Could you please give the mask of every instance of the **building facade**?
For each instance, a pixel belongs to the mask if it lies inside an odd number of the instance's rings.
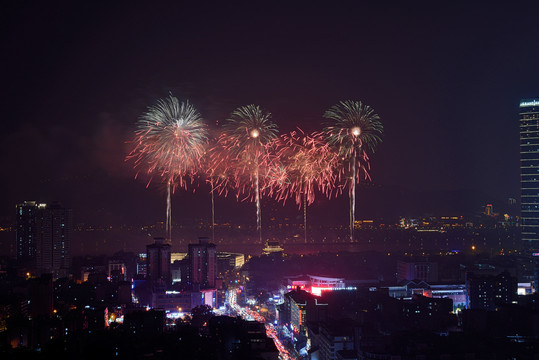
[[[438,264],[433,262],[410,262],[398,261],[397,270],[397,281],[410,280],[419,280],[427,282],[434,282],[438,281]]]
[[[71,243],[72,221],[72,212],[56,203],[50,204],[38,203],[34,201],[26,201],[16,206],[17,223],[16,227],[16,256],[19,263],[35,269],[41,274],[53,274],[54,278],[64,277],[68,275],[71,264]]]
[[[345,350],[352,351],[354,350],[354,327],[336,323],[324,322],[320,324],[319,338],[320,348],[320,359],[330,360],[334,360],[338,359],[338,352]]]
[[[483,310],[494,311],[502,305],[513,303],[517,298],[517,278],[512,276],[509,272],[505,271],[497,275],[468,272],[466,275],[466,281],[468,309],[479,309]]]
[[[328,304],[322,301],[320,297],[303,290],[297,289],[284,294],[284,303],[278,306],[278,317],[280,324],[288,327],[290,326],[293,331],[300,333],[305,333],[306,329],[306,323],[309,321],[317,322],[327,318]]]
[[[26,201],[16,206],[16,258],[19,263],[26,263],[29,265],[34,266],[36,262],[36,245],[39,232],[38,227],[38,218],[40,217],[41,209],[47,206],[44,204],[39,204],[34,201]]]
[[[530,100],[522,100],[519,107],[520,137],[521,193],[521,218],[522,240],[530,241],[539,240],[539,99],[534,99]]]
[[[41,273],[52,273],[55,278],[65,277],[69,274],[69,270],[71,266],[71,243],[72,221],[72,214],[70,209],[63,208],[57,202],[46,206],[43,210],[40,227],[42,231],[38,239],[37,248],[37,266]]]
[[[147,265],[146,269],[147,273],[147,279],[151,282],[153,286],[164,287],[168,286],[171,281],[171,271],[170,267],[171,251],[171,245],[165,242],[165,238],[155,238],[155,243],[153,244],[147,245]]]
[[[209,238],[201,237],[198,244],[189,244],[188,247],[189,269],[189,276],[188,281],[190,286],[195,287],[199,287],[200,289],[215,288],[216,284],[217,267],[216,256],[216,245],[209,242]]]

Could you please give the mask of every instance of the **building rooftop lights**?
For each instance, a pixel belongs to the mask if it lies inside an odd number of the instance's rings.
[[[520,102],[520,107],[524,107],[539,106],[539,100],[535,99],[531,100],[524,100]]]

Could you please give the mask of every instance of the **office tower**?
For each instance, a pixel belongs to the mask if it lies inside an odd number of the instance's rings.
[[[57,203],[53,203],[42,208],[40,212],[41,217],[37,221],[39,226],[40,232],[37,243],[36,252],[36,262],[38,270],[42,273],[52,273],[55,279],[68,276],[71,263],[71,253],[70,249],[72,224],[72,214],[70,209],[66,209],[62,207]]]
[[[26,201],[17,205],[16,256],[18,261],[23,265],[30,266],[37,269],[38,273],[53,274],[54,278],[67,276],[71,265],[71,248],[72,210],[61,207],[57,202],[49,205],[32,201]]]
[[[217,267],[216,258],[216,245],[209,242],[209,238],[201,237],[198,244],[188,244],[189,270],[189,285],[203,289],[206,288],[215,288]]]
[[[37,221],[40,216],[38,213],[40,209],[46,207],[46,204],[39,204],[34,201],[26,201],[16,206],[16,258],[19,263],[32,266],[35,266],[36,262],[36,246],[37,238],[39,233],[38,228]]]
[[[528,241],[539,240],[539,99],[522,100],[520,104],[520,137],[521,193],[521,217],[522,239]]]
[[[157,286],[165,287],[169,285],[171,280],[170,262],[171,256],[171,245],[165,242],[165,238],[155,238],[154,244],[147,245],[147,279],[151,281],[152,285]]]

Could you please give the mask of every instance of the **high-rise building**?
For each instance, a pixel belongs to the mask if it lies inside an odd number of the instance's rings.
[[[26,201],[16,206],[16,258],[19,263],[34,266],[36,265],[36,245],[40,231],[38,229],[38,220],[41,216],[41,209],[45,208],[47,204],[39,204],[34,201]]]
[[[41,274],[52,274],[55,278],[67,276],[71,265],[71,247],[72,213],[70,209],[64,208],[57,203],[49,204],[37,203],[33,201],[27,201],[17,205],[16,256],[20,263],[34,268]]]
[[[155,238],[154,244],[147,245],[147,278],[154,285],[165,287],[169,285],[171,281],[170,259],[171,257],[171,245],[165,242],[165,238]]]
[[[136,275],[143,276],[141,277],[146,277],[147,273],[147,253],[139,253],[136,259]]]
[[[72,214],[70,209],[63,208],[56,202],[45,207],[42,211],[42,217],[40,220],[41,235],[38,239],[36,253],[37,267],[41,273],[52,273],[55,278],[65,277],[69,274],[69,270],[71,265],[71,248]]]
[[[216,282],[217,265],[216,258],[216,245],[209,242],[209,238],[201,237],[198,244],[188,244],[189,270],[189,277],[188,281],[191,286],[198,286],[202,289],[207,288],[215,288]]]
[[[522,240],[532,241],[533,240],[539,240],[539,99],[533,99],[520,101],[520,143],[521,187],[521,216]]]

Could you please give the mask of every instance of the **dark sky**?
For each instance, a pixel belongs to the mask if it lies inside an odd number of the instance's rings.
[[[411,2],[358,1],[306,2],[220,2],[220,6],[205,2],[102,2],[87,1],[63,2],[13,1],[1,11],[2,79],[0,150],[2,169],[0,180],[0,216],[11,216],[16,203],[30,198],[45,201],[58,200],[75,210],[78,221],[127,222],[149,222],[162,217],[163,193],[158,187],[145,188],[145,183],[133,179],[134,172],[124,160],[138,115],[157,99],[169,93],[193,102],[210,125],[223,120],[235,107],[255,102],[271,112],[282,133],[299,126],[307,130],[320,130],[323,112],[341,99],[363,100],[377,111],[386,127],[384,141],[372,160],[372,178],[379,190],[359,211],[369,215],[369,207],[407,206],[415,194],[424,198],[440,193],[460,194],[479,193],[488,201],[505,201],[509,197],[518,197],[519,176],[518,147],[518,100],[539,96],[539,4],[519,2]],[[177,213],[205,217],[207,211],[191,204],[198,197],[179,193],[175,198]],[[391,203],[391,194],[408,193],[401,202]],[[443,209],[444,204],[435,203],[425,212]],[[463,207],[480,206],[463,201]]]

